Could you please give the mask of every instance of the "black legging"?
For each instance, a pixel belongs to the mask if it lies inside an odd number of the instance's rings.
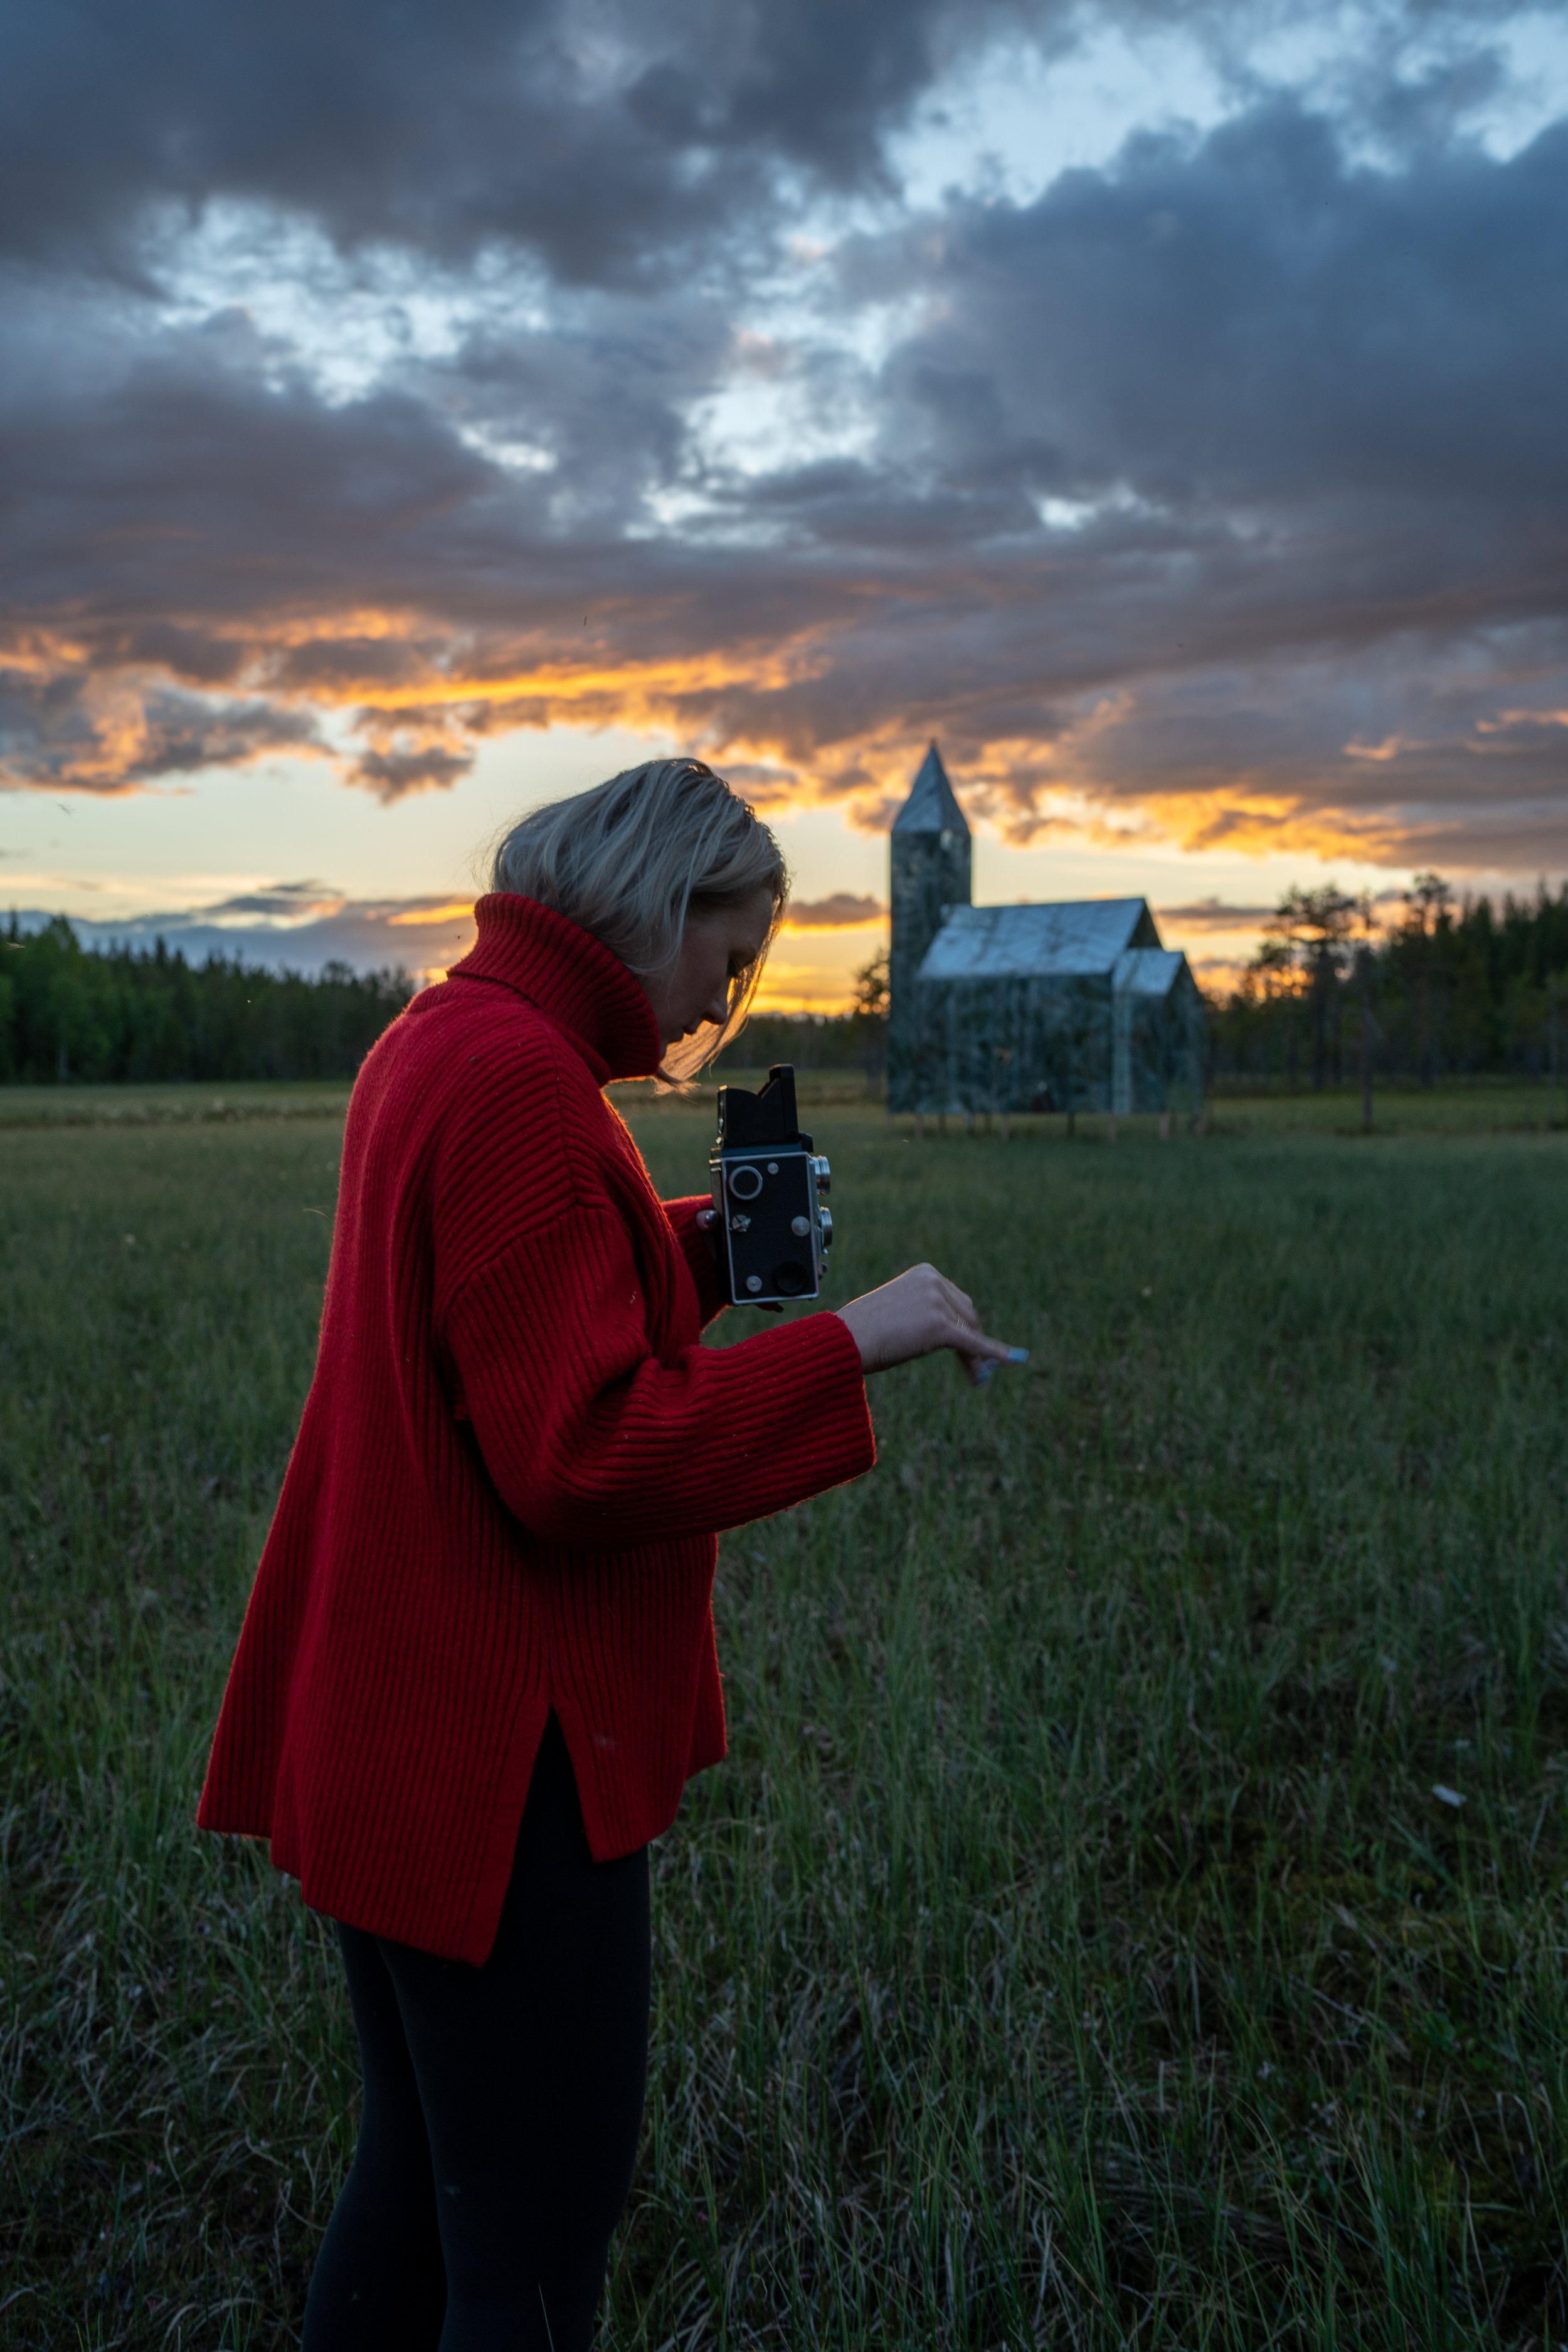
[[[590,1858],[564,1738],[552,1715],[532,1779],[495,1948],[479,1969],[340,1927],[363,2072],[363,2109],[356,2153],[319,2253],[304,2318],[304,2352],[575,2352],[588,2348],[613,2231],[629,2189],[645,2092],[649,1986],[647,1850],[603,1865]]]

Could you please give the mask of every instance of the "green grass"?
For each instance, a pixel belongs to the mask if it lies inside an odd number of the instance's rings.
[[[0,1131],[25,1127],[164,1125],[187,1122],[232,1122],[241,1118],[342,1116],[349,1099],[350,1085],[338,1079],[223,1083],[0,1085]]]
[[[872,1111],[826,1104],[813,1121],[835,1164],[837,1297],[925,1254],[962,1278],[1032,1365],[973,1393],[945,1361],[886,1376],[873,1389],[883,1460],[869,1480],[726,1541],[718,1602],[734,1754],[695,1785],[656,1858],[657,2006],[647,2125],[604,2339],[617,2347],[1543,2347],[1564,2338],[1568,1574],[1564,1546],[1568,1138],[1527,1128],[1498,1094],[1493,1125],[1352,1141],[1346,1103],[1282,1118],[1222,1102],[1219,1134],[1160,1145],[1146,1129],[911,1141]],[[353,2047],[327,1935],[257,1853],[196,1837],[190,1815],[225,1666],[309,1371],[331,1206],[336,1124],[298,1117],[8,1133],[0,1162],[0,1517],[5,1879],[0,2044],[9,2175],[0,2189],[0,2341],[17,2347],[290,2343],[313,2247],[353,2142]],[[670,1103],[633,1112],[666,1189],[701,1183],[709,1115]]]

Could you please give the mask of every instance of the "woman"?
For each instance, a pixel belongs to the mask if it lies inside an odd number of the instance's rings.
[[[710,1607],[718,1530],[778,1511],[872,1466],[864,1373],[948,1347],[974,1372],[1007,1350],[980,1331],[971,1302],[927,1265],[856,1301],[710,1351],[700,1334],[722,1304],[701,1196],[661,1204],[629,1134],[601,1092],[609,1080],[697,1067],[734,1030],[756,982],[788,887],[777,844],[747,806],[698,761],[655,761],[529,815],[500,842],[473,951],[396,1019],[363,1064],[350,1107],[316,1372],[232,1667],[198,1816],[205,1828],[266,1837],[310,1905],[337,1921],[365,2076],[361,2137],[313,2275],[304,2336],[310,2352],[420,2352],[587,2347],[613,2230],[628,2189],[644,2094],[649,1962],[647,1843],[672,1822],[685,1780],[725,1752]]]

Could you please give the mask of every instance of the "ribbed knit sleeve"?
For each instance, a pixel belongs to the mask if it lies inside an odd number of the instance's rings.
[[[717,1254],[710,1233],[696,1223],[700,1213],[712,1210],[712,1195],[705,1193],[666,1202],[661,1204],[696,1285],[704,1328],[731,1303],[720,1275]]]
[[[510,1511],[541,1539],[601,1553],[735,1526],[769,1515],[870,1469],[876,1456],[857,1346],[838,1316],[822,1312],[718,1350],[692,1345],[664,1363],[651,1353],[637,1263],[626,1226],[611,1211],[584,1206],[514,1243],[466,1284],[447,1311],[446,1341],[488,1472]]]

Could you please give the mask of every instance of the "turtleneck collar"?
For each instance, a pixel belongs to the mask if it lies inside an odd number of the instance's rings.
[[[496,982],[512,988],[560,1028],[593,1070],[597,1083],[653,1074],[662,1058],[663,1046],[648,998],[636,976],[609,949],[578,924],[538,902],[518,894],[494,893],[479,898],[474,909],[479,934],[474,949],[449,970],[447,978]]]

